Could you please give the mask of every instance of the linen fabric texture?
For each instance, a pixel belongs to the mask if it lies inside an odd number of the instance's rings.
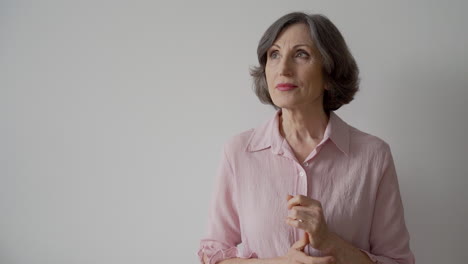
[[[368,255],[373,262],[385,264],[412,264],[416,262],[409,246],[410,237],[405,223],[403,206],[395,167],[389,145],[381,139],[361,131],[347,124],[335,112],[330,112],[329,120],[322,140],[304,161],[298,161],[288,143],[279,133],[279,124],[280,108],[272,118],[257,128],[246,131],[231,138],[224,146],[219,167],[217,173],[209,211],[206,236],[201,239],[197,254],[202,264],[205,254],[209,264],[214,264],[229,258],[272,258],[285,255],[293,244],[303,236],[304,231],[287,225],[285,221],[288,212],[286,194],[307,196],[320,202],[328,228],[342,238]],[[322,252],[308,245],[305,249],[306,254],[312,256],[326,256]]]

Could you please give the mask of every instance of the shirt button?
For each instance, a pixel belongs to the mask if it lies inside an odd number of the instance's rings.
[[[304,166],[308,167],[309,165],[309,163],[308,162],[304,162]]]
[[[301,177],[305,176],[305,174],[302,170],[299,174]]]

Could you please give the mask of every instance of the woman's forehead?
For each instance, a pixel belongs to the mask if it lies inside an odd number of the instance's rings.
[[[313,48],[313,43],[308,26],[302,23],[298,24],[294,24],[284,29],[278,36],[272,45],[273,46],[277,46],[281,48],[286,46],[290,46],[305,45]]]

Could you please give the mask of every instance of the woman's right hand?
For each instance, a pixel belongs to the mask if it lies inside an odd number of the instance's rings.
[[[305,246],[309,244],[308,234],[305,231],[303,238],[295,242],[291,247],[286,255],[280,258],[280,262],[283,264],[296,264],[300,263],[307,264],[334,264],[337,262],[333,256],[320,257],[316,257],[305,255],[304,250]]]

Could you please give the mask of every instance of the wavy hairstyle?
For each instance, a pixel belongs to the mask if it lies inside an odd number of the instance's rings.
[[[316,47],[321,57],[324,76],[324,79],[327,84],[327,88],[324,92],[323,104],[325,112],[334,111],[353,100],[355,94],[359,89],[359,70],[354,58],[350,52],[342,35],[336,27],[326,16],[319,14],[308,14],[301,12],[293,12],[283,16],[273,23],[265,32],[259,42],[257,49],[258,60],[260,65],[250,68],[250,74],[253,78],[253,88],[260,101],[265,104],[271,104],[275,109],[279,109],[273,102],[270,96],[266,80],[265,71],[267,60],[267,52],[277,38],[280,33],[289,26],[298,23],[303,23],[308,26],[312,40]]]

